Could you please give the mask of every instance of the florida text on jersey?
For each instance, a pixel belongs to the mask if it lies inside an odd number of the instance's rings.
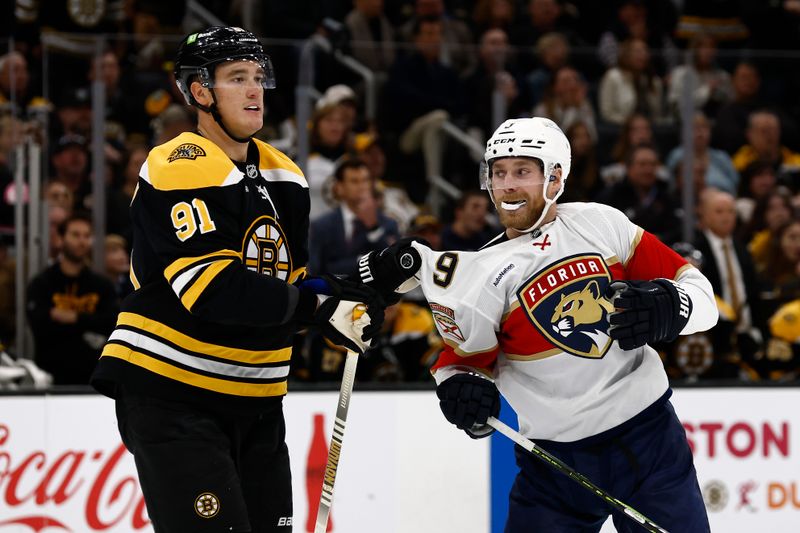
[[[136,289],[123,303],[117,326],[105,347],[92,383],[101,389],[115,383],[155,390],[171,390],[170,394],[218,400],[222,397],[253,403],[262,398],[285,395],[294,326],[288,319],[288,310],[294,309],[290,284],[306,274],[309,190],[301,171],[286,156],[261,141],[251,142],[246,163],[235,164],[213,143],[194,133],[186,133],[152,150],[140,172],[140,181],[131,206],[134,231],[131,277]]]

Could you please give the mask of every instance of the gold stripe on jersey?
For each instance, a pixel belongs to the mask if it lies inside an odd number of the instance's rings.
[[[105,346],[101,357],[114,357],[123,360],[157,374],[183,383],[219,393],[241,396],[254,397],[276,396],[285,395],[287,391],[287,384],[285,380],[277,383],[259,384],[238,382],[206,376],[180,368],[119,344],[110,343]]]
[[[307,271],[306,266],[298,269],[293,270],[289,276],[288,283],[292,284],[299,280],[305,279],[307,275]]]
[[[203,292],[218,274],[229,265],[233,262],[232,258],[227,260],[215,261],[208,266],[191,286],[185,291],[181,297],[181,301],[186,308],[191,311],[192,307]]]
[[[158,190],[182,190],[219,186],[239,182],[242,175],[231,160],[217,145],[201,136],[191,132],[185,132],[171,140],[152,149],[142,169],[141,177]],[[171,157],[180,146],[196,147],[194,158],[185,157],[177,158]]]
[[[643,236],[644,231],[641,227],[637,227],[636,235],[632,241],[630,248],[630,253],[629,251],[628,257],[622,266],[626,267],[632,258],[634,257],[635,251],[639,244]]]
[[[514,300],[509,306],[507,311],[502,315],[501,320],[501,324],[506,321],[513,312],[515,310],[520,307],[520,304],[518,300]]]
[[[135,273],[133,261],[133,255],[134,251],[131,250],[130,262],[129,273],[129,278],[134,288],[134,290],[138,290],[141,286]]]
[[[608,267],[621,262],[619,258],[615,255],[613,255],[608,258],[604,258],[604,261]]]
[[[259,170],[273,170],[278,172],[271,173],[269,181],[293,181],[304,187],[309,187],[302,172],[298,166],[287,156],[270,145],[255,138],[254,140],[259,150]],[[286,175],[280,171],[287,171]]]
[[[291,347],[274,350],[266,350],[254,351],[224,346],[203,342],[186,335],[164,324],[135,313],[123,312],[118,317],[117,326],[127,326],[150,334],[168,341],[178,347],[188,351],[200,353],[220,359],[247,364],[258,364],[290,362],[292,351]]]
[[[172,284],[176,275],[195,264],[202,262],[214,257],[225,258],[238,258],[241,262],[242,254],[233,250],[224,249],[201,256],[179,258],[165,268],[164,275],[168,282]]]
[[[498,349],[498,344],[496,344],[492,347],[485,349],[472,352],[468,352],[461,349],[458,344],[449,339],[443,338],[443,342],[448,346],[453,349],[454,353],[460,357],[464,358],[489,353]]]
[[[673,280],[677,281],[678,278],[687,270],[691,268],[696,268],[691,263],[687,263],[681,267],[677,270],[673,279]]]
[[[533,361],[540,360],[564,353],[561,349],[556,348],[554,349],[546,350],[538,353],[526,355],[522,354],[505,354],[506,358],[513,361]]]

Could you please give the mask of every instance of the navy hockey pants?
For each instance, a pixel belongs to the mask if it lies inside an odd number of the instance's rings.
[[[585,476],[596,485],[643,514],[671,533],[705,533],[711,531],[686,436],[671,404],[667,401],[645,419],[634,424],[621,433],[588,445],[542,441],[537,443]],[[639,533],[645,530],[571,479],[547,465],[516,445],[515,454],[520,471],[511,490],[506,533],[566,532],[575,533],[597,533],[610,514],[619,533]]]

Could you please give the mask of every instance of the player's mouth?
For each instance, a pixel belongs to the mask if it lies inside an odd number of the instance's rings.
[[[246,107],[245,106],[245,111],[254,112],[259,112],[261,111],[261,107],[257,105],[250,105]]]
[[[527,204],[527,201],[523,199],[519,199],[517,200],[505,201],[501,201],[500,207],[507,211],[515,211]]]

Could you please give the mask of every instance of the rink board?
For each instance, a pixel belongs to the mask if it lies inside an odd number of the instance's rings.
[[[473,441],[442,421],[434,392],[358,392],[353,396],[336,483],[332,519],[332,533],[442,533],[496,533],[504,515],[507,490],[514,471],[509,454],[502,451],[502,437]],[[111,401],[95,395],[68,395],[60,396],[0,396],[0,533],[111,532],[150,532],[131,457],[120,445]],[[800,438],[800,391],[793,389],[758,389],[678,389],[672,399],[692,441],[701,485],[706,491],[712,530],[728,533],[762,531],[777,533],[800,531],[800,463],[797,448]],[[287,439],[292,457],[296,533],[307,532],[309,482],[306,475],[315,415],[324,415],[325,442],[329,439],[338,395],[333,392],[293,392],[286,398]]]

